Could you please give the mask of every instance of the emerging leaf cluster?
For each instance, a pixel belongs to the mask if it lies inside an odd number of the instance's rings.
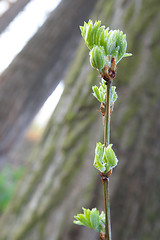
[[[93,94],[98,101],[102,103],[106,103],[106,85],[104,80],[102,78],[102,82],[100,83],[100,87],[98,88],[97,86],[93,86],[92,88],[93,92]],[[115,102],[117,100],[118,96],[116,92],[116,87],[114,86],[112,86],[111,91],[110,105],[112,106]]]
[[[87,227],[91,228],[98,232],[103,233],[104,233],[105,223],[105,215],[103,211],[102,211],[100,215],[99,212],[96,208],[91,209],[93,210],[82,208],[84,213],[82,214],[78,214],[75,216],[73,217],[77,220],[74,220],[74,223],[79,225],[83,225]]]
[[[124,57],[133,55],[126,53],[127,46],[126,35],[122,31],[118,30],[110,30],[104,26],[101,26],[101,21],[96,21],[93,25],[93,23],[90,19],[87,24],[85,21],[83,26],[80,27],[82,36],[84,39],[86,44],[90,50],[90,62],[93,68],[98,69],[101,76],[107,77],[102,80],[99,87],[95,86],[92,87],[94,97],[106,108],[106,100],[107,88],[106,83],[104,79],[108,79],[111,75],[106,75],[110,73],[108,72],[114,73],[116,70],[116,64]],[[107,146],[99,142],[96,146],[95,152],[94,163],[94,167],[98,169],[102,173],[101,177],[102,176],[108,177],[107,173],[112,169],[117,166],[118,160],[112,148],[112,143]],[[83,225],[93,229],[100,233],[105,234],[105,215],[103,211],[99,215],[99,211],[95,208],[91,209],[93,210],[83,208],[83,214],[77,214],[75,217],[74,223],[79,225]],[[116,87],[112,85],[111,92],[110,100],[108,108],[113,106],[118,97],[116,91]]]
[[[97,168],[100,172],[105,173],[109,172],[112,168],[116,167],[118,163],[118,160],[112,148],[112,144],[111,144],[106,147],[105,148],[104,144],[98,143],[97,143],[95,151],[95,155],[94,164],[95,168]]]
[[[92,67],[97,69],[101,71],[104,67],[106,65],[110,66],[110,61],[112,57],[116,57],[116,63],[118,63],[123,57],[127,57],[133,55],[131,54],[126,52],[127,47],[126,34],[123,34],[123,32],[119,30],[110,30],[109,32],[109,28],[105,29],[105,27],[101,25],[101,21],[95,21],[94,25],[93,23],[90,19],[87,24],[85,21],[83,26],[80,27],[82,36],[84,39],[86,44],[91,51],[90,52],[90,60]]]

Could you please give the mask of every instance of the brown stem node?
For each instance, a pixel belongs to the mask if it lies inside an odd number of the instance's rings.
[[[105,103],[101,103],[100,108],[101,115],[104,117],[105,115],[105,111],[106,107]]]
[[[108,181],[109,183],[109,177],[110,177],[112,173],[112,169],[106,173],[102,173],[102,172],[99,174],[101,177],[102,182]]]
[[[100,234],[100,240],[105,240],[105,234],[101,233]]]

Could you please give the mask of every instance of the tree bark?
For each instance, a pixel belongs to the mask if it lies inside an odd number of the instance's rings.
[[[80,37],[79,25],[83,24],[83,20],[87,18],[93,8],[96,0],[90,0],[86,2],[85,0],[65,0],[60,3],[56,10],[52,12],[46,22],[29,42],[18,56],[14,60],[5,72],[0,76],[0,155],[10,150],[12,145],[16,142],[17,138],[21,135],[47,98],[53,91],[59,81],[63,79],[66,70],[74,54],[74,51],[78,44]]]
[[[23,11],[24,7],[32,0],[20,0],[16,1],[17,2],[11,4],[10,8],[0,17],[0,33],[2,33],[5,29],[17,15],[18,14],[22,11]]]
[[[121,28],[127,35],[128,43],[128,51],[133,53],[133,57],[122,61],[118,67],[117,76],[114,83],[117,87],[119,98],[112,115],[111,126],[111,141],[114,145],[114,149],[117,154],[119,161],[118,167],[114,171],[111,177],[111,184],[110,188],[111,198],[112,233],[114,239],[125,240],[160,239],[159,221],[160,217],[159,200],[159,192],[160,181],[159,172],[160,168],[159,157],[160,142],[158,136],[160,131],[159,90],[160,69],[158,61],[160,57],[159,36],[160,32],[160,19],[159,8],[160,4],[158,0],[140,2],[132,0],[128,1],[110,0],[99,2],[95,11],[95,18],[101,18],[103,23],[115,28]],[[102,211],[102,190],[98,173],[92,166],[95,146],[97,141],[102,137],[102,121],[97,110],[98,106],[91,94],[91,86],[98,83],[97,73],[89,67],[88,51],[83,42],[79,48],[65,80],[65,89],[60,101],[47,127],[41,142],[28,164],[28,169],[7,211],[2,218],[0,224],[1,240],[49,240],[66,239],[64,240],[99,239],[93,231],[72,225],[73,216],[82,207],[98,207]]]

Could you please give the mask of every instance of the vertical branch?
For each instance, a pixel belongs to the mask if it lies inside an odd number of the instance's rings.
[[[108,236],[107,234],[107,240],[111,240],[111,225],[110,210],[110,206],[109,191],[109,178],[107,178],[106,183],[106,195],[107,209],[107,217],[106,215],[107,219],[108,220],[106,220],[108,224],[107,226],[108,226],[107,232]]]
[[[105,116],[104,131],[104,144],[106,148],[109,145],[110,141],[110,102],[111,92],[112,82],[110,79],[107,83],[106,94],[106,107]]]
[[[105,239],[107,240],[111,240],[111,226],[110,211],[109,194],[109,180],[108,176],[103,176],[105,175],[101,176],[102,181],[103,185],[104,199],[105,217]],[[105,113],[104,130],[104,144],[106,148],[109,145],[110,141],[110,104],[111,92],[112,82],[110,79],[107,81],[106,96],[106,109]]]

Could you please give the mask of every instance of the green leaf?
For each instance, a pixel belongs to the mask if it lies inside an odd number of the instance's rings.
[[[103,157],[103,145],[101,143],[97,143],[96,150],[95,148],[95,153],[94,164],[93,164],[95,168],[97,168],[99,171],[104,172],[105,170],[105,168],[102,161]]]
[[[98,31],[101,24],[101,21],[96,21],[92,29],[92,47],[95,45],[99,45],[95,43],[98,41],[97,40]]]
[[[99,225],[100,227],[99,232],[105,233],[105,213],[102,211],[99,217]]]
[[[95,153],[94,164],[93,164],[95,168],[97,168],[100,172],[105,173],[109,172],[112,168],[116,167],[118,163],[118,160],[113,150],[112,149],[112,144],[106,147],[99,142],[96,146]]]
[[[104,90],[102,86],[99,87],[100,101],[101,103],[105,103],[106,101],[106,90]]]
[[[125,53],[123,57],[127,57],[132,56],[132,53]]]
[[[102,164],[103,154],[103,150],[104,144],[103,146],[100,142],[98,143],[97,143],[95,151],[95,154],[99,162]]]
[[[105,224],[105,215],[104,211],[102,211],[99,217],[100,221],[104,224]]]
[[[106,61],[105,52],[103,47],[95,46],[90,52],[90,62],[93,68],[100,70],[103,69],[106,63]]]
[[[101,44],[101,40],[102,36],[104,36],[105,31],[104,33],[105,29],[105,27],[103,26],[101,26],[97,31],[95,43],[95,45],[102,46],[104,45]]]
[[[89,20],[88,25],[86,27],[85,41],[89,49],[92,49],[92,45],[93,45],[91,37],[93,24],[91,20]]]
[[[92,88],[93,92],[93,94],[97,99],[99,102],[104,103],[106,102],[106,87],[105,82],[102,78],[102,82],[100,83],[100,87],[98,88],[97,86],[93,86]],[[114,86],[112,86],[111,91],[111,104],[109,105],[113,105],[117,99],[118,97],[117,93],[116,92],[116,87]]]
[[[107,40],[106,47],[107,55],[110,55],[111,56],[115,50],[117,46],[116,45],[117,35],[117,31],[115,30],[113,31],[112,29],[108,34],[108,39]]]
[[[84,227],[84,224],[83,224],[79,221],[78,220],[74,220],[73,223],[79,225],[83,225]]]
[[[95,231],[104,233],[104,229],[105,215],[103,213],[99,214],[99,211],[95,208],[91,209],[93,210],[82,208],[84,213],[82,214],[78,214],[75,216],[73,217],[77,220],[72,221],[76,224],[79,225],[81,225],[94,229]]]
[[[112,144],[110,144],[110,145],[104,148],[103,162],[107,165],[104,166],[106,166],[106,170],[104,171],[108,172],[109,171],[116,166],[117,166],[118,160],[113,150],[112,149]]]
[[[97,86],[93,86],[92,88],[93,92],[93,94],[97,99],[97,100],[101,102],[101,98],[99,90]]]
[[[112,55],[113,58],[114,56],[117,60],[118,56],[120,47],[118,45],[113,52]]]
[[[93,209],[92,210],[90,216],[90,220],[92,228],[98,230],[99,226],[99,211],[95,208]]]
[[[91,211],[88,209],[82,208],[84,212],[84,214],[87,220],[90,221],[90,217]]]
[[[98,61],[93,59],[93,52],[89,54],[92,56],[90,60],[92,66],[97,69],[101,70],[104,66],[105,65],[101,63],[104,61],[108,66],[111,66],[111,58],[114,57],[116,58],[116,65],[123,57],[127,57],[132,55],[127,53],[126,54],[127,45],[126,34],[123,34],[123,32],[119,30],[110,30],[109,32],[109,28],[105,29],[105,26],[101,26],[101,21],[95,21],[95,23],[93,23],[90,19],[87,24],[85,21],[83,27],[81,26],[80,28],[82,36],[84,39],[86,44],[90,50],[94,50],[92,49],[96,47],[104,48],[104,53],[103,51],[99,52],[103,55],[102,57],[98,56]],[[98,64],[100,59],[100,65]]]
[[[117,99],[118,97],[118,96],[116,92],[116,87],[114,86],[112,86],[111,90],[111,94],[110,105],[113,105]]]
[[[103,31],[99,40],[100,42],[100,46],[103,46],[105,50],[107,56],[106,47],[108,38],[108,34],[109,28],[108,28]]]
[[[119,46],[119,50],[117,60],[117,62],[122,58],[126,51],[127,47],[126,35],[125,34],[124,35],[122,31],[118,31],[117,38],[117,40],[116,45]]]
[[[75,217],[79,222],[79,226],[80,224],[88,227],[90,227],[91,226],[89,221],[85,218],[84,214],[79,214],[76,216]]]

